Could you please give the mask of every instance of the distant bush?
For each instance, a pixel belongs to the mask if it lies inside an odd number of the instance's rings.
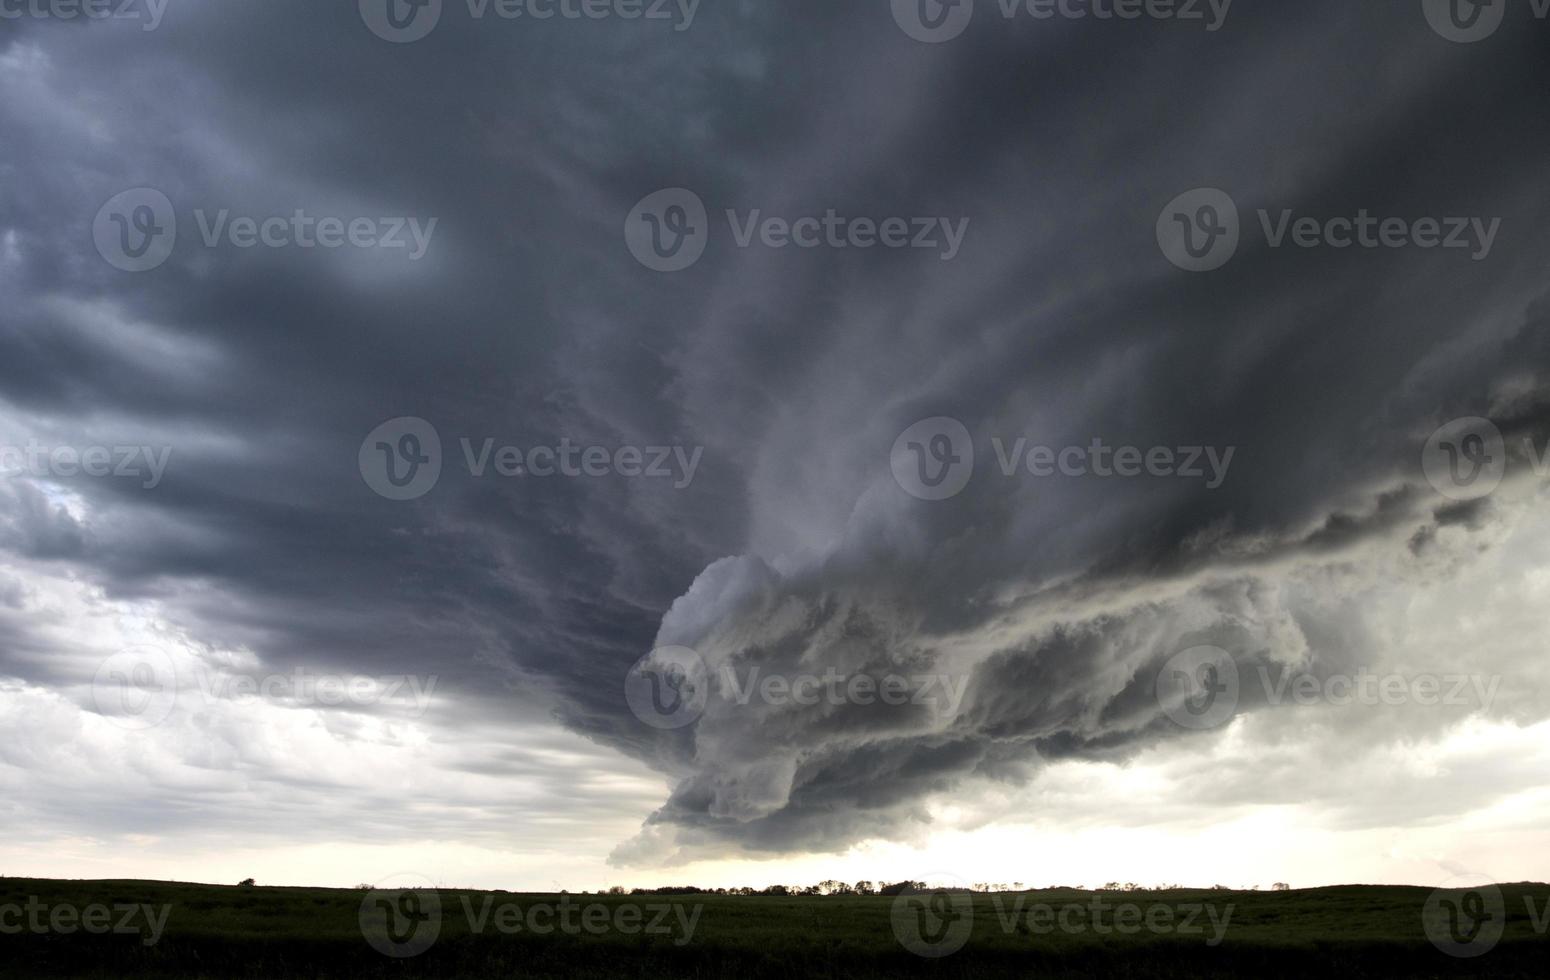
[[[239,882],[239,887],[254,887],[256,884],[255,879],[250,877]]]

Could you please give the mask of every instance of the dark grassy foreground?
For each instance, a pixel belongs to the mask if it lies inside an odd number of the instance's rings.
[[[1350,886],[1278,893],[1201,891],[1102,893],[1106,903],[1234,906],[1224,940],[1212,948],[1208,919],[1204,935],[1169,936],[1072,933],[1032,934],[1026,927],[1026,909],[1036,903],[1089,905],[1094,893],[1063,890],[1023,893],[1023,925],[1003,926],[1018,895],[974,895],[973,936],[960,951],[939,959],[924,959],[901,948],[891,924],[892,898],[567,895],[569,903],[606,905],[610,918],[621,906],[702,906],[691,941],[684,943],[675,917],[671,934],[625,935],[502,934],[490,920],[481,934],[473,933],[463,905],[557,903],[561,896],[442,891],[441,933],[432,947],[416,957],[393,960],[372,949],[362,937],[359,915],[364,891],[216,886],[130,881],[78,882],[0,878],[0,907],[36,900],[47,905],[171,905],[160,940],[148,947],[144,934],[0,934],[0,977],[238,977],[269,978],[572,977],[701,978],[887,977],[1190,978],[1203,977],[1444,977],[1543,978],[1550,970],[1550,942],[1534,929],[1523,897],[1544,909],[1550,885],[1502,886],[1508,918],[1505,936],[1493,950],[1473,960],[1450,958],[1433,947],[1423,931],[1421,912],[1428,888]]]

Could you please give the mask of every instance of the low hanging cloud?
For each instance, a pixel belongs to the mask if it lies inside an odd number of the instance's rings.
[[[886,3],[703,4],[690,23],[477,20],[452,3],[429,35],[388,44],[348,4],[185,2],[144,23],[10,21],[1,42],[0,296],[0,445],[72,450],[0,479],[0,698],[12,703],[6,754],[17,815],[90,834],[158,833],[200,807],[237,827],[314,833],[358,809],[294,789],[308,781],[354,793],[349,764],[298,773],[282,758],[237,750],[273,722],[215,711],[231,751],[201,756],[202,724],[175,714],[150,791],[119,809],[65,805],[112,795],[86,777],[30,792],[28,781],[92,714],[88,667],[127,640],[173,644],[191,664],[437,678],[438,709],[403,725],[348,706],[313,708],[329,736],[305,751],[346,761],[425,738],[447,794],[498,811],[494,773],[538,786],[522,820],[576,819],[632,799],[641,762],[670,781],[667,799],[613,860],[633,867],[721,856],[841,851],[867,839],[921,840],[946,801],[969,811],[1071,759],[1125,763],[1158,746],[1210,746],[1228,726],[1195,730],[1172,719],[1156,685],[1173,657],[1202,645],[1228,650],[1243,676],[1236,718],[1284,718],[1259,676],[1451,669],[1402,639],[1403,603],[1447,603],[1449,586],[1491,556],[1530,547],[1545,439],[1550,435],[1550,239],[1536,151],[1550,148],[1538,23],[1507,24],[1487,45],[1453,44],[1416,11],[1317,2],[1292,12],[1237,4],[1220,25],[1002,17],[983,3],[959,36],[934,44],[913,37]],[[1285,211],[1319,218],[1471,216],[1494,230],[1489,255],[1426,247],[1307,247],[1256,230]],[[1485,642],[1461,608],[1452,669],[1506,677],[1492,704],[1403,713],[1381,738],[1430,737],[1477,715],[1527,727],[1546,717],[1532,658]],[[687,461],[671,478],[472,472],[462,447],[600,447],[676,448]],[[1439,425],[1487,416],[1503,435],[1508,475],[1490,496],[1454,501],[1428,482],[1422,455]],[[404,416],[433,426],[443,449],[438,483],[417,500],[388,500],[361,478],[362,438]],[[1159,214],[1194,188],[1217,188],[1240,212],[1237,252],[1211,272],[1186,272],[1159,245]],[[681,187],[706,208],[704,254],[676,273],[643,265],[621,230],[639,201]],[[704,711],[679,728],[646,725],[625,697],[630,666],[661,646],[691,649],[704,666]],[[139,187],[165,195],[181,234],[158,268],[124,272],[93,236],[100,208]],[[921,499],[891,465],[901,434],[939,417],[960,423],[976,458],[965,485],[947,499]],[[296,215],[373,221],[370,245],[242,244],[199,234],[213,217],[290,220]],[[510,749],[553,721],[594,742],[584,791],[533,775],[559,752]],[[67,460],[125,446],[163,461],[157,480],[95,476]],[[434,825],[405,793],[371,793],[373,817],[409,835]],[[951,249],[888,245],[889,220],[951,230]],[[414,249],[381,247],[394,223],[423,231]],[[1424,797],[1392,819],[1423,822],[1439,803]],[[1138,475],[1098,475],[1134,447]],[[1517,785],[1506,776],[1478,788],[1481,805]],[[1370,713],[1344,713],[1353,753]],[[1032,447],[1051,449],[1049,476],[1030,470]],[[1241,799],[1277,798],[1246,773]],[[845,234],[806,236],[833,216]],[[233,785],[243,765],[268,777]]]

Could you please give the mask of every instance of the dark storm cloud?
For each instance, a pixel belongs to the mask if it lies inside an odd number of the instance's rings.
[[[672,797],[620,860],[661,859],[663,849],[825,849],[922,825],[927,798],[984,780],[1025,780],[1045,758],[1117,758],[1175,734],[1151,695],[1157,668],[1184,644],[1220,641],[1251,663],[1288,662],[1287,635],[1312,638],[1330,664],[1348,663],[1364,640],[1359,615],[1331,624],[1316,597],[1274,594],[1288,564],[1350,561],[1490,521],[1491,508],[1451,509],[1424,483],[1415,460],[1430,430],[1455,415],[1494,414],[1510,435],[1544,433],[1546,210],[1537,163],[1550,145],[1538,24],[1466,48],[1437,38],[1413,5],[1237,4],[1221,31],[1151,22],[1002,21],[987,2],[963,38],[929,46],[904,36],[883,3],[706,3],[690,29],[626,21],[475,22],[454,2],[423,42],[387,45],[364,28],[354,4],[175,2],[156,32],[119,24],[7,23],[0,59],[9,98],[0,110],[0,392],[10,439],[171,447],[167,478],[153,491],[126,481],[59,480],[80,506],[17,482],[5,491],[0,546],[85,576],[112,597],[164,601],[203,644],[251,649],[267,663],[438,674],[472,718],[543,711],[680,779]],[[733,706],[676,733],[646,729],[624,703],[624,671],[657,642],[694,646],[715,666],[942,672],[969,684],[957,713]],[[623,247],[623,218],[648,192],[692,187],[710,207],[779,215],[950,216],[971,221],[954,260],[912,250],[736,249],[721,223],[702,262],[673,276],[644,270]],[[425,258],[314,250],[202,249],[193,211],[437,218]],[[688,488],[618,479],[469,479],[461,438],[519,445],[702,445],[705,462]],[[1488,261],[1442,251],[1266,248],[1255,212],[1503,218]],[[989,445],[1022,437],[1048,445],[1235,446],[1226,482],[1002,478]],[[939,505],[912,501],[889,477],[888,448],[909,424],[939,414],[965,421],[982,456],[968,490]],[[1222,187],[1242,210],[1245,243],[1226,269],[1192,276],[1166,263],[1153,237],[1163,204],[1194,186]],[[382,500],[361,481],[355,455],[366,432],[398,415],[429,419],[442,436],[448,470],[433,493],[411,504]],[[163,268],[129,275],[104,264],[91,245],[92,216],[114,193],[157,187],[179,208],[180,246]],[[17,637],[0,651],[0,671],[48,685],[48,665]]]

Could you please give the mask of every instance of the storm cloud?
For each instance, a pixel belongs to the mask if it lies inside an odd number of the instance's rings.
[[[1491,705],[1332,719],[1334,745],[1381,745],[1439,734],[1471,716],[1527,727],[1546,720],[1543,656],[1497,643],[1460,608],[1445,649],[1414,643],[1401,626],[1494,554],[1533,569],[1550,418],[1550,213],[1539,165],[1550,149],[1545,24],[1523,12],[1474,45],[1438,36],[1418,3],[1234,3],[1215,31],[1191,20],[1008,17],[984,0],[960,36],[932,44],[911,37],[887,2],[705,0],[691,18],[502,17],[447,0],[433,31],[407,44],[383,40],[354,3],[170,1],[159,22],[23,17],[0,25],[0,445],[46,452],[0,481],[0,781],[19,819],[94,834],[158,833],[195,819],[284,835],[323,811],[436,833],[410,792],[356,783],[351,752],[426,731],[436,771],[477,777],[435,792],[480,813],[469,833],[498,835],[503,806],[549,815],[643,796],[609,780],[610,758],[648,766],[672,786],[638,834],[609,844],[619,865],[841,850],[868,839],[917,840],[943,798],[971,808],[1069,758],[1124,764],[1159,744],[1209,747],[1223,732],[1178,725],[1156,688],[1172,657],[1203,644],[1229,651],[1243,677],[1239,717],[1285,714],[1257,680],[1289,669],[1323,676],[1370,667],[1504,676]],[[391,703],[319,709],[334,762],[310,770],[219,706],[172,714],[134,779],[61,778],[55,753],[79,740],[98,664],[130,641],[172,647],[185,667],[437,678],[434,707],[411,727]],[[1427,479],[1422,455],[1439,425],[1488,417],[1504,436],[1507,477],[1488,498],[1452,500]],[[1158,248],[1159,214],[1195,187],[1224,191],[1240,212],[1237,254],[1213,272],[1183,271]],[[654,729],[630,709],[625,679],[638,659],[663,646],[691,648],[707,667],[708,703],[690,725]],[[705,254],[682,271],[660,272],[633,256],[623,229],[638,201],[666,188],[690,189],[705,206]],[[1219,476],[1040,474],[1004,462],[1020,439],[1026,447],[1167,448],[1171,462],[1232,450]],[[440,480],[413,500],[388,499],[362,474],[366,434],[402,417],[425,420],[440,438]],[[100,209],[139,187],[163,193],[176,214],[177,244],[155,269],[125,272],[102,253]],[[1337,247],[1322,238],[1329,218],[1501,219],[1488,255],[1441,247]],[[737,700],[726,677],[821,675],[949,679],[958,698]],[[900,433],[935,417],[961,422],[975,460],[961,493],[923,500],[894,472]],[[859,245],[853,220],[897,218],[961,232],[956,249]],[[88,475],[58,448],[166,454],[159,480]],[[607,449],[596,473],[538,475],[533,447]],[[804,246],[746,224],[844,219],[850,237]],[[1293,784],[1244,775],[1214,789],[1224,801],[1276,803]],[[556,762],[544,742],[558,726],[595,743],[586,761]],[[1265,234],[1286,211],[1320,220],[1309,247]],[[1482,807],[1532,778],[1513,769],[1471,788]],[[1425,822],[1457,802],[1421,793],[1393,820]],[[324,217],[344,224],[344,245],[317,245]],[[521,471],[494,465],[505,446],[521,449]],[[647,476],[655,446],[671,476]]]

